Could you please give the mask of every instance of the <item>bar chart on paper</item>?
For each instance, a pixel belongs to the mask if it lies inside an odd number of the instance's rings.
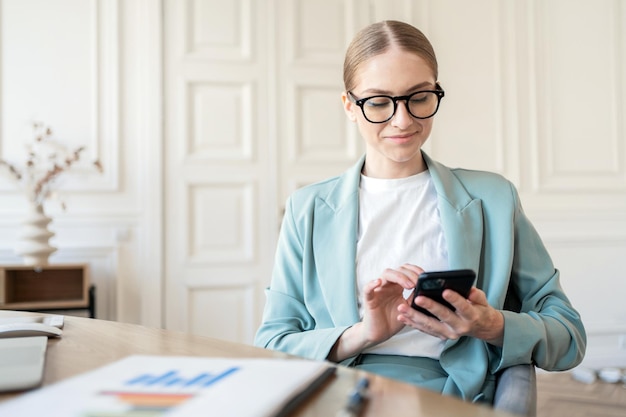
[[[179,369],[172,369],[160,374],[144,373],[127,380],[117,389],[99,391],[94,401],[98,405],[85,411],[85,417],[116,416],[120,417],[143,416],[157,416],[166,413],[192,399],[205,389],[238,371],[240,367],[231,367],[222,371],[214,372],[186,373]]]
[[[92,371],[41,389],[0,405],[0,415],[29,415],[97,417],[124,417],[197,416],[201,415],[220,416],[255,417],[270,416],[287,406],[293,398],[324,377],[333,368],[326,363],[302,360],[209,358],[135,355]],[[45,404],[55,404],[53,410]]]
[[[212,374],[205,372],[189,377],[184,377],[180,370],[170,370],[161,375],[143,374],[129,380],[125,385],[131,387],[193,387],[208,387],[213,384],[235,372],[240,369],[237,367],[231,367],[222,372]]]

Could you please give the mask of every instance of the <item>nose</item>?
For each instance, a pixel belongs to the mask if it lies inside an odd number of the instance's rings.
[[[394,115],[391,120],[391,124],[395,127],[401,129],[405,129],[414,123],[414,119],[408,111],[407,104],[405,101],[398,101],[397,104],[396,111]]]

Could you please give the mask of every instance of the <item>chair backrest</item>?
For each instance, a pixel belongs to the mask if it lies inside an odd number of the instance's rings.
[[[535,366],[531,364],[523,364],[510,367],[503,370],[497,375],[496,384],[496,390],[493,404],[494,408],[522,416],[536,417],[537,397],[536,374]]]
[[[496,391],[494,397],[494,408],[503,410],[518,415],[532,417],[536,417],[537,399],[536,372],[534,364],[521,364],[501,370],[496,377]],[[504,305],[505,310],[520,312],[521,308],[521,302],[510,281]]]

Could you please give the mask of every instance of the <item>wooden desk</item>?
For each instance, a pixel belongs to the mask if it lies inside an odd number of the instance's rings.
[[[181,355],[216,357],[243,357],[290,358],[286,354],[250,346],[205,337],[129,324],[94,319],[66,316],[62,338],[49,339],[47,351],[45,372],[43,386],[48,385],[110,363],[132,354]],[[403,383],[376,375],[370,375],[370,397],[362,417],[398,416],[427,417],[449,416],[480,417],[503,417],[512,415],[483,406],[471,404],[452,397],[447,397]],[[294,416],[307,417],[334,417],[336,412],[343,406],[348,392],[365,372],[339,366],[335,377],[328,382],[312,397],[303,404]],[[11,311],[0,311],[0,318],[34,313]],[[0,394],[0,402],[19,395],[19,393]]]

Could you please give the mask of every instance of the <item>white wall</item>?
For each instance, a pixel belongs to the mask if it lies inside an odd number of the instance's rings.
[[[89,261],[98,291],[98,316],[250,342],[264,301],[262,289],[268,282],[282,204],[293,188],[339,172],[357,157],[363,148],[352,126],[342,118],[339,99],[343,50],[356,30],[369,22],[386,18],[406,19],[424,30],[434,43],[440,63],[440,79],[447,92],[426,151],[448,165],[491,170],[509,177],[519,188],[525,208],[545,240],[561,272],[564,287],[582,314],[591,340],[587,360],[590,365],[626,364],[626,307],[622,300],[626,290],[626,130],[626,5],[620,0],[501,1],[497,0],[242,0],[227,2],[211,0],[0,0],[0,156],[17,158],[27,119],[42,118],[71,143],[87,144],[89,154],[103,159],[105,175],[80,177],[66,187],[67,213],[52,207],[58,250],[52,261]],[[24,201],[11,182],[0,177],[0,263],[20,262],[12,250]]]
[[[100,159],[104,168],[103,175],[94,175],[85,170],[70,173],[60,189],[67,206],[65,213],[54,200],[45,206],[54,219],[50,227],[57,234],[51,242],[60,249],[49,258],[52,263],[85,262],[90,264],[91,280],[97,287],[97,317],[161,326],[160,296],[162,240],[161,164],[162,144],[161,124],[160,55],[161,12],[159,2],[135,0],[128,1],[106,0],[1,0],[0,5],[0,152],[3,158],[22,166],[25,160],[24,144],[32,140],[29,125],[32,120],[42,121],[51,126],[57,138],[70,147],[86,146],[85,160]],[[13,249],[25,200],[22,192],[8,177],[0,176],[0,262],[7,264],[20,263]]]

